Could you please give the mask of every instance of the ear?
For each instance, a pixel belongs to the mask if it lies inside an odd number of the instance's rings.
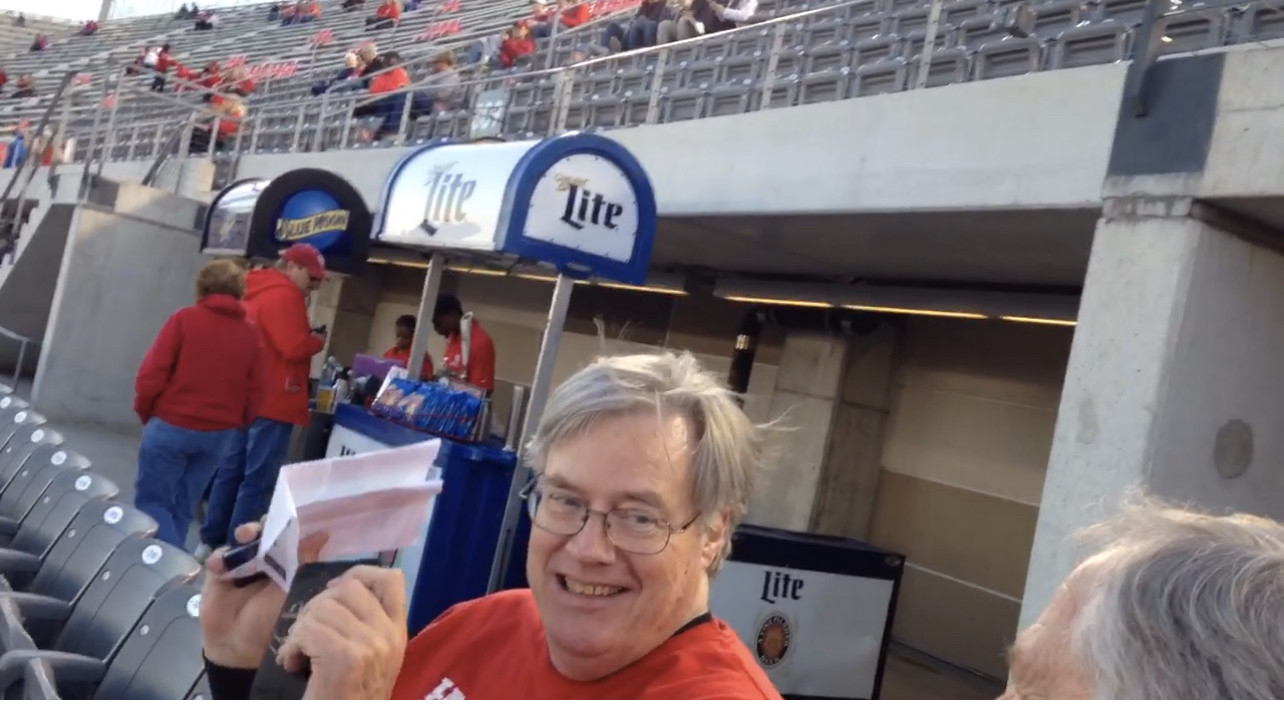
[[[702,566],[707,570],[714,562],[726,542],[730,540],[728,529],[730,525],[728,512],[722,512],[714,519],[706,523],[702,538],[701,551]]]

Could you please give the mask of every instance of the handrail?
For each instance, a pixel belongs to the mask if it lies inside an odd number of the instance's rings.
[[[41,140],[47,131],[54,114],[65,97],[67,89],[74,77],[75,72],[67,72],[63,77],[53,98],[50,102],[35,129],[31,134],[30,145],[24,144],[26,150],[16,168],[13,175],[0,194],[0,209],[4,206],[20,180],[27,177],[18,191],[13,218],[6,228],[0,229],[0,235],[4,240],[4,246],[0,251],[8,254],[11,262],[16,258],[16,243],[23,221],[23,196],[33,174],[43,160],[45,149],[57,149],[55,144],[43,145]],[[61,127],[57,134],[62,135]]]

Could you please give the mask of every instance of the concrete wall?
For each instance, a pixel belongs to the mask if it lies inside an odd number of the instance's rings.
[[[639,157],[655,185],[660,213],[667,216],[767,213],[771,214],[1071,206],[1099,203],[1126,66],[1104,65],[893,94],[694,121],[616,130],[609,134]],[[241,161],[238,177],[271,177],[293,168],[312,166],[341,172],[374,204],[388,170],[406,149],[381,149],[323,153],[246,155]]]
[[[194,277],[204,260],[198,252],[198,240],[192,227],[199,203],[141,186],[120,185],[116,200],[120,213],[99,205],[84,205],[76,208],[52,306],[33,392],[35,404],[46,413],[59,419],[120,426],[137,425],[132,409],[134,377],[140,361],[163,323],[175,310],[192,302]]]
[[[74,207],[67,205],[54,205],[46,209],[38,224],[22,236],[28,241],[16,262],[4,266],[7,275],[0,283],[0,326],[39,343],[43,338],[72,218]],[[0,370],[10,370],[17,362],[18,344],[0,337]],[[36,348],[29,346],[24,366],[24,374],[33,374],[38,360]]]
[[[1104,219],[1098,229],[1061,403],[1026,587],[1022,623],[1029,623],[1038,615],[1064,577],[1089,548],[1074,543],[1075,531],[1109,514],[1131,488],[1212,510],[1232,509],[1284,520],[1284,444],[1278,431],[1284,423],[1284,377],[1278,365],[1284,351],[1284,256],[1174,212],[1163,216],[1118,216]]]
[[[1006,675],[1004,651],[1015,634],[1060,393],[1074,329],[1064,327],[907,317],[891,395],[891,408],[869,540],[877,545],[906,553],[907,563],[895,624],[896,639],[945,660],[998,677]]]

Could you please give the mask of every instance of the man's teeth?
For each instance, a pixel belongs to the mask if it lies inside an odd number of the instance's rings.
[[[591,596],[609,596],[620,592],[624,589],[614,586],[590,584],[576,581],[570,578],[565,578],[565,584],[568,590],[573,593]]]

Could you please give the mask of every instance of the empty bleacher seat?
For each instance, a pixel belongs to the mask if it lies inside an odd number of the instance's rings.
[[[904,91],[907,87],[908,73],[907,63],[903,57],[891,57],[879,61],[863,64],[855,68],[851,76],[851,82],[848,93],[851,96],[866,96]]]
[[[1221,45],[1226,41],[1229,28],[1229,11],[1224,8],[1205,8],[1190,10],[1179,14],[1163,16],[1157,19],[1154,33],[1159,39],[1158,49],[1160,54],[1188,52]]]
[[[1065,30],[1058,35],[1053,46],[1051,62],[1052,68],[1059,69],[1123,61],[1128,55],[1133,31],[1122,23],[1111,21],[1102,21],[1082,25]]]
[[[1031,73],[1042,69],[1045,53],[1045,43],[1036,37],[1007,37],[996,42],[988,42],[975,51],[973,71],[975,80],[980,80]]]
[[[37,462],[46,457],[46,453],[62,445],[65,440],[61,434],[45,425],[35,427],[20,426],[0,455],[0,493],[13,480],[28,461],[35,457]]]
[[[91,467],[88,459],[76,452],[62,447],[45,446],[35,451],[10,482],[0,492],[0,516],[23,521],[57,476],[68,470],[81,476]],[[90,482],[86,475],[86,482]]]
[[[190,584],[201,569],[196,560],[178,548],[153,539],[131,538],[120,544],[77,600],[71,602],[19,600],[17,595],[0,595],[0,643],[6,651],[0,658],[0,693],[10,692],[23,677],[24,663],[28,658],[39,658],[47,662],[54,672],[60,696],[67,698],[86,698],[93,693],[97,679],[77,678],[72,683],[64,683],[57,673],[64,668],[83,674],[93,666],[91,659],[98,662],[98,674],[103,674],[155,598],[170,589]],[[48,632],[29,633],[23,624],[34,616],[54,621],[66,620],[52,638],[37,636]],[[190,681],[177,684],[180,693],[188,693],[199,672]]]
[[[65,532],[85,505],[95,499],[112,499],[119,493],[119,488],[112,481],[93,472],[65,471],[55,477],[23,520],[6,548],[0,548],[0,573],[4,573],[6,556],[20,560],[24,555],[42,561],[60,536]]]

